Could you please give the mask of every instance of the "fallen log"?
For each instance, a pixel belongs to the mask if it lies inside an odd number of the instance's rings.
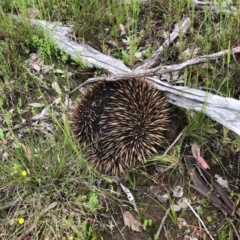
[[[109,78],[105,77],[90,79],[83,84],[85,85],[99,80],[108,81],[114,81],[120,79],[129,79],[135,77],[148,77],[149,80],[153,81],[155,85],[159,90],[164,91],[169,102],[173,104],[187,109],[204,112],[208,116],[217,122],[220,123],[240,136],[240,101],[232,98],[223,97],[200,90],[186,87],[174,86],[156,79],[148,76],[154,76],[166,73],[177,71],[196,64],[205,63],[225,56],[230,53],[233,54],[240,53],[240,47],[233,48],[232,51],[226,50],[210,55],[206,55],[196,58],[188,60],[179,64],[167,66],[162,66],[155,68],[146,70],[134,71],[134,72],[125,65],[119,60],[103,54],[87,45],[79,43],[69,39],[68,35],[71,34],[71,28],[54,23],[40,20],[31,19],[32,24],[37,27],[41,26],[46,32],[53,39],[60,50],[70,55],[72,59],[85,63],[89,68],[94,66],[100,69],[107,71],[113,75]]]

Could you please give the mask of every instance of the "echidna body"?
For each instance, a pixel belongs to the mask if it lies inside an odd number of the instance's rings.
[[[71,113],[71,126],[72,130],[78,141],[80,147],[83,148],[91,144],[98,138],[100,130],[100,126],[99,124],[106,102],[108,92],[104,82],[99,82],[98,84],[94,84],[86,93],[83,97],[79,98],[74,106],[73,110]]]
[[[146,161],[146,159],[157,153],[157,147],[160,146],[163,139],[164,132],[169,121],[168,116],[168,106],[166,101],[161,92],[156,89],[152,83],[142,78],[138,79],[122,80],[114,82],[100,82],[93,85],[88,91],[84,97],[77,101],[71,115],[71,125],[74,133],[81,147],[87,147],[85,154],[86,160],[90,162],[100,171],[106,173],[123,173],[125,169],[135,165]]]

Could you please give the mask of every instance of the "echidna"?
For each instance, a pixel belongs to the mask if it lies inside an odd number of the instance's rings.
[[[164,136],[164,132],[169,121],[168,112],[168,105],[162,93],[155,88],[152,83],[142,77],[141,79],[122,80],[113,82],[100,82],[93,84],[84,96],[77,101],[71,113],[70,122],[73,132],[76,137],[81,148],[85,148],[84,155],[87,161],[91,163],[100,171],[106,173],[123,173],[124,170],[138,163],[145,162],[147,158],[157,153],[156,148],[161,145]]]

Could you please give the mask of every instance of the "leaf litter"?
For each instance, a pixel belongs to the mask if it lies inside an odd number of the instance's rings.
[[[125,224],[125,218],[124,221],[125,225],[134,230],[135,228],[139,230],[141,229],[141,222],[135,218],[133,214],[130,214],[132,213],[128,211],[123,213],[123,216],[126,215],[125,217],[127,222]],[[41,59],[36,58],[34,62],[33,60],[29,66],[34,73],[35,71],[37,75],[40,72],[44,72],[44,67],[47,65],[44,65]],[[41,107],[45,107],[40,114],[37,114],[33,116],[31,120],[42,123],[47,123],[47,120],[49,120],[49,116],[47,112],[47,106],[43,106]],[[129,189],[125,187],[125,190],[123,190],[126,194],[128,198],[129,202],[131,202],[135,209],[136,208],[137,208],[135,199],[134,199],[133,195]],[[208,169],[207,168],[202,157],[199,152],[199,154],[197,154],[195,158],[200,162],[201,165],[204,169]],[[61,102],[59,98],[55,99],[51,105],[52,105],[56,104],[57,105]],[[56,86],[52,86],[58,94],[61,94],[61,90],[59,91],[58,91]],[[50,68],[46,67],[46,72],[50,72],[52,69],[52,65]],[[198,153],[199,149],[193,149],[195,150],[193,151]],[[28,154],[28,150],[24,150],[27,156]],[[37,105],[31,107],[38,107],[36,102],[35,104]],[[29,158],[31,158],[31,154],[29,154]],[[184,53],[189,55],[189,52]],[[170,80],[170,76],[168,76],[169,81]],[[52,130],[50,126],[49,130]],[[191,238],[189,239],[195,239],[193,238],[195,237]],[[26,149],[29,147],[25,147]],[[157,192],[156,190],[155,188],[155,192]],[[176,197],[178,196],[174,196],[172,197]],[[165,35],[168,36],[169,34]],[[67,104],[64,105],[68,105],[68,102]],[[41,105],[40,102],[39,105]],[[41,130],[41,128],[38,129]],[[164,193],[167,194],[167,192]],[[227,184],[222,184],[225,185]],[[131,227],[134,226],[133,228]]]

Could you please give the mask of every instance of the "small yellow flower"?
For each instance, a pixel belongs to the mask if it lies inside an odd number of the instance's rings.
[[[19,224],[23,224],[25,220],[23,219],[25,218],[19,218],[18,222]]]
[[[21,175],[25,177],[27,174],[27,173],[24,169],[21,173]]]

